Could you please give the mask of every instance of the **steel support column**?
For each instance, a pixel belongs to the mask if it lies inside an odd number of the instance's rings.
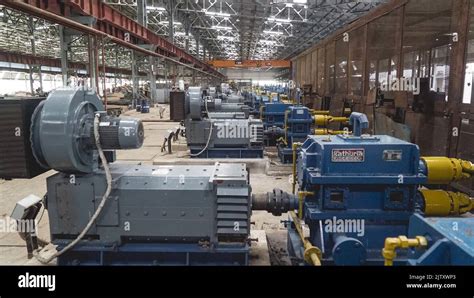
[[[167,60],[163,61],[164,72],[165,86],[169,89],[171,89],[171,87],[168,81],[169,79],[169,75],[168,77],[169,71],[169,65],[167,61],[165,61]]]
[[[150,93],[150,101],[151,99],[152,103],[156,103],[157,101],[156,94],[157,96],[156,87],[156,61],[155,57],[151,56],[149,56],[149,73]]]
[[[42,75],[41,70],[41,65],[33,64],[29,64],[30,78],[30,89],[33,96],[36,92],[34,86],[34,74],[36,70],[40,78],[39,79],[40,89],[42,93],[43,87]],[[34,32],[35,34],[35,26],[34,21],[32,17],[29,17],[28,21],[28,25],[30,32],[31,49],[33,57],[34,56],[36,56],[36,46]]]
[[[118,47],[115,47],[115,56],[114,58],[115,66],[117,69],[119,65],[118,62]],[[117,75],[119,74],[115,73],[114,74],[114,87],[117,87]]]
[[[185,51],[188,52],[189,52],[190,40],[190,33],[191,25],[188,19],[185,19],[184,23],[185,27]]]
[[[68,50],[69,46],[70,38],[66,33],[66,28],[63,26],[59,26],[60,49],[61,64],[62,82],[64,87],[69,85],[68,63]]]
[[[173,0],[167,0],[168,4],[169,22],[169,37],[168,35],[169,40],[173,45],[174,43],[174,13],[175,15],[174,10],[175,1]]]
[[[132,107],[135,108],[136,106],[136,100],[138,97],[139,87],[138,68],[138,58],[139,58],[136,52],[135,51],[131,51],[132,71],[132,98],[133,96],[132,103]]]
[[[91,88],[97,92],[98,94],[99,92],[99,84],[98,82],[99,78],[98,67],[99,69],[98,56],[98,47],[97,38],[94,36],[90,36],[89,34],[88,39],[88,56],[89,62],[88,73],[90,78],[91,84]]]
[[[147,17],[146,0],[137,0],[137,22],[142,26],[146,28],[147,28],[148,21],[147,23]]]
[[[198,58],[199,60],[200,54],[200,38],[199,36],[195,36],[196,42],[196,56],[195,54],[196,58]]]

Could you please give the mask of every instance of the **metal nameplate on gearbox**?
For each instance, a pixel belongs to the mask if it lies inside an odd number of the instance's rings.
[[[403,151],[401,150],[387,150],[383,151],[383,159],[386,161],[401,161],[403,156]]]
[[[365,149],[332,149],[331,161],[333,162],[342,163],[361,163],[365,161]]]

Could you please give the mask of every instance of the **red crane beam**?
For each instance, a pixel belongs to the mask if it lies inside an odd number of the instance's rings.
[[[37,65],[61,68],[61,60],[58,58],[36,56],[29,54],[19,53],[13,52],[0,51],[0,61],[4,62],[31,65]],[[106,72],[111,73],[118,73],[126,75],[131,75],[132,73],[130,69],[119,68],[106,66]],[[69,68],[77,70],[86,70],[87,68],[86,63],[80,62],[68,62]],[[140,75],[146,75],[146,73],[140,73]],[[101,64],[100,66],[101,70],[103,67]]]
[[[154,45],[156,48],[155,53],[170,60],[175,62],[175,57],[181,65],[195,68],[224,80],[225,76],[212,67],[183,50],[174,45],[164,38],[154,33],[130,18],[124,15],[109,5],[97,0],[0,0],[0,3],[4,5],[68,27],[71,27],[72,16],[87,16],[92,17],[97,20],[93,26],[94,32],[87,32],[92,34],[100,32],[110,37],[114,37],[112,41],[132,49],[146,53],[151,51],[143,51],[138,48],[140,44]],[[79,22],[73,28],[80,31],[85,31],[85,28]],[[51,14],[53,14],[59,18],[53,18]]]

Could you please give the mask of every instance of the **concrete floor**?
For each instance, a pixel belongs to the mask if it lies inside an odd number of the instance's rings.
[[[213,163],[213,160],[205,160],[189,159],[189,153],[186,147],[186,141],[182,138],[177,142],[173,144],[173,155],[160,151],[165,135],[179,127],[179,123],[164,121],[159,117],[158,108],[152,108],[150,114],[141,114],[134,111],[128,111],[123,115],[144,119],[145,135],[145,141],[142,149],[125,151],[117,151],[117,162],[139,164],[194,164]],[[274,265],[289,265],[290,261],[286,249],[286,231],[280,221],[287,219],[287,214],[277,218],[266,212],[254,211],[252,217],[252,222],[254,222],[252,235],[259,239],[259,243],[253,244],[250,257],[252,265],[264,265],[270,263]],[[291,167],[287,165],[281,165],[277,160],[275,151],[268,151],[264,160],[245,160],[251,172],[250,179],[253,193],[264,193],[270,191],[274,188],[279,188],[285,191],[291,191],[291,185],[289,179]],[[46,178],[55,172],[50,171],[32,179],[26,180],[21,179],[9,181],[0,180],[0,219],[10,215],[16,202],[30,194],[42,197],[46,192]],[[23,240],[15,233],[0,233],[0,265],[40,265],[35,259],[27,260],[26,248]],[[49,241],[49,228],[47,211],[45,212],[39,225],[39,237]],[[164,119],[169,119],[169,106],[163,106],[167,109],[164,114]],[[265,233],[268,247],[265,242]],[[263,235],[261,231],[266,231]]]

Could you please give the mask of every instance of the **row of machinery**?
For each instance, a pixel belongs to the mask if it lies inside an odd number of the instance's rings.
[[[255,93],[245,92],[241,96],[233,93],[221,95],[205,90],[203,91],[198,87],[188,89],[188,100],[191,106],[189,116],[186,125],[190,131],[188,143],[192,149],[192,157],[201,152],[203,148],[208,148],[211,143],[212,154],[198,154],[199,157],[239,158],[262,157],[264,152],[259,147],[257,153],[254,149],[260,146],[260,128],[257,124],[258,120],[251,120],[251,117],[258,119],[257,114],[263,125],[263,141],[265,146],[277,146],[280,159],[284,163],[292,163],[292,149],[293,143],[302,142],[310,135],[314,134],[319,135],[345,133],[340,129],[348,123],[348,117],[334,117],[329,115],[329,111],[317,111],[301,106],[277,100],[273,101],[263,95],[256,95]],[[215,147],[226,148],[226,150],[220,149],[213,150],[212,144],[220,142],[217,138],[217,129],[213,130],[214,136],[205,130],[207,126],[206,122],[214,120],[222,124],[223,119],[227,119],[224,126],[236,128],[227,130],[230,132],[234,131],[237,136],[250,131],[249,136],[238,140],[223,140]],[[335,123],[341,123],[339,130],[333,130],[328,127]],[[244,118],[253,123],[253,127],[246,124]],[[236,139],[236,137],[227,135],[225,139]],[[345,108],[345,115],[350,115],[350,110]],[[258,134],[259,138],[257,144],[254,137]],[[255,148],[250,150],[242,150],[241,148]],[[253,136],[254,141],[250,141]],[[202,96],[198,95],[202,92]]]
[[[442,190],[439,186],[471,177],[474,171],[472,162],[442,157],[420,157],[419,146],[388,136],[362,135],[362,129],[368,127],[367,116],[353,112],[350,118],[354,131],[353,135],[342,134],[335,136],[310,136],[300,147],[295,165],[295,183],[299,187],[294,193],[299,202],[297,212],[289,209],[288,234],[288,248],[290,253],[300,264],[331,265],[474,265],[474,239],[471,234],[474,226],[473,214],[463,215],[473,210],[473,201],[468,195]],[[275,197],[274,191],[258,199],[266,201]],[[267,210],[274,213],[271,205]]]
[[[191,152],[191,157],[208,158],[263,158],[263,125],[261,120],[249,117],[249,106],[242,104],[243,98],[236,99],[230,102],[224,102],[219,98],[215,98],[203,96],[200,87],[189,88],[187,99],[189,103],[189,113],[185,121],[187,142]],[[230,94],[227,98],[238,97]]]
[[[137,119],[107,117],[97,94],[82,90],[60,89],[52,93],[34,109],[27,109],[26,113],[31,124],[28,136],[13,146],[26,146],[22,150],[31,150],[35,158],[33,162],[45,169],[55,169],[56,173],[47,178],[47,195],[42,199],[30,196],[18,203],[12,215],[16,220],[35,219],[42,205],[48,210],[52,243],[57,245],[57,253],[48,257],[39,247],[35,232],[23,235],[31,254],[46,264],[56,258],[61,265],[247,265],[250,245],[251,210],[265,210],[277,216],[287,212],[288,249],[296,264],[325,265],[474,265],[474,219],[470,213],[473,208],[473,200],[465,194],[447,191],[441,188],[452,182],[470,178],[474,173],[472,162],[442,157],[421,157],[418,146],[387,136],[366,135],[361,132],[369,125],[364,114],[352,113],[349,120],[354,134],[310,136],[302,143],[293,142],[294,165],[293,194],[276,189],[265,194],[252,194],[249,173],[244,163],[222,164],[218,162],[211,166],[151,166],[114,163],[115,150],[140,148],[144,138],[143,124]],[[190,92],[191,100],[202,101],[201,92]],[[5,135],[14,128],[6,126],[1,128]],[[207,125],[216,125],[211,115]],[[215,143],[212,149],[221,149]]]
[[[293,144],[303,142],[310,135],[332,135],[350,133],[350,128],[348,124],[349,118],[345,116],[341,117],[331,116],[329,111],[317,111],[305,107],[282,102],[268,103],[261,107],[260,115],[263,121],[265,132],[265,142],[267,146],[277,145],[278,149],[278,154],[282,163],[291,163],[293,159]],[[329,128],[331,125],[340,123],[340,129],[342,125],[345,130],[334,130]],[[345,113],[348,117],[351,112],[348,108]]]
[[[37,252],[38,244],[32,232],[25,237],[32,252],[40,261],[47,263],[56,258],[61,265],[246,265],[248,260],[250,217],[250,192],[249,179],[245,164],[216,164],[212,166],[150,166],[113,163],[115,150],[139,148],[143,144],[144,134],[143,125],[139,120],[127,118],[115,118],[106,116],[101,102],[95,93],[81,90],[62,89],[55,91],[29,115],[32,119],[30,144],[37,163],[45,169],[53,169],[58,172],[47,178],[47,195],[42,199],[29,197],[18,204],[11,216],[19,220],[34,219],[41,204],[48,210],[52,244],[57,245],[58,253],[49,257]]]

